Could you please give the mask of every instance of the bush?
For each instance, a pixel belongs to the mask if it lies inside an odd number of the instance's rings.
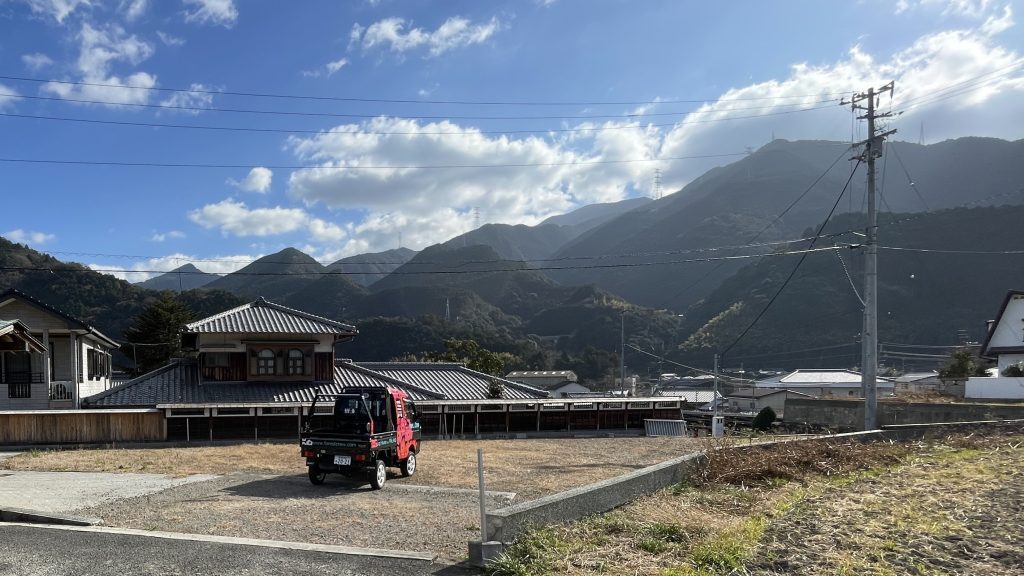
[[[1011,365],[1002,371],[1002,376],[1009,377],[1024,377],[1024,367],[1019,363],[1017,364]]]
[[[753,429],[763,431],[770,430],[777,416],[773,409],[769,406],[765,406],[755,417],[752,422]]]

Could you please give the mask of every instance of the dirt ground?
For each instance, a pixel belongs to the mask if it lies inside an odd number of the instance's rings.
[[[412,478],[395,480],[409,484],[477,489],[476,448],[484,448],[485,480],[488,490],[517,493],[520,501],[609,478],[683,454],[699,450],[706,444],[702,440],[687,438],[618,437],[612,438],[425,441],[418,459],[418,470]],[[225,446],[147,449],[101,449],[28,452],[0,463],[0,467],[13,470],[137,472],[175,475],[251,473],[260,474],[305,474],[305,464],[294,444],[246,444]]]

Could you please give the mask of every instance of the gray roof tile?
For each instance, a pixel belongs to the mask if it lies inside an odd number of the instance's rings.
[[[194,333],[227,333],[314,334],[354,335],[358,333],[355,327],[333,320],[290,308],[260,298],[255,301],[186,325],[186,331]]]
[[[504,399],[523,399],[546,398],[550,396],[546,391],[499,377],[495,377],[469,369],[465,365],[457,363],[373,362],[356,362],[357,365],[393,378],[439,394],[447,399],[458,400],[481,399],[487,398],[488,385],[492,380],[496,380],[504,385]]]

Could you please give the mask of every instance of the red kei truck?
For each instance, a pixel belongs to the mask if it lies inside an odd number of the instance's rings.
[[[404,477],[414,475],[421,446],[421,428],[416,419],[414,406],[404,391],[398,389],[375,387],[344,388],[340,394],[322,394],[317,390],[300,434],[300,454],[305,458],[310,482],[315,485],[323,484],[328,473],[337,473],[347,477],[368,475],[372,489],[381,489],[385,485],[388,467],[398,467]],[[329,415],[316,413],[317,403],[329,402],[334,405]],[[313,418],[328,419],[329,426],[313,428]]]

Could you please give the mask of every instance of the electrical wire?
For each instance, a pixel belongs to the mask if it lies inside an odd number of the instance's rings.
[[[631,348],[636,351],[652,357],[664,362],[685,368],[700,373],[707,375],[715,375],[714,372],[683,364],[644,350],[631,344],[626,344],[626,347]],[[753,380],[734,377],[722,374],[718,374],[717,377],[721,379],[733,380],[741,382],[755,382]]]
[[[807,254],[803,254],[786,279],[768,302],[754,319],[728,347],[724,351],[720,356],[723,357],[734,347],[765,314],[795,275],[806,258]],[[857,169],[862,162],[859,158],[851,171],[850,176],[845,184],[828,214],[817,230],[816,235],[820,235],[824,228],[828,223],[849,186]],[[812,250],[817,238],[811,240],[809,249]]]
[[[390,273],[392,275],[434,275],[480,274],[503,272],[526,272],[551,270],[598,269],[628,268],[665,265],[686,264],[696,262],[708,262],[729,259],[736,260],[769,256],[801,255],[835,249],[831,246],[822,248],[811,248],[789,251],[779,251],[761,254],[720,256],[703,258],[648,262],[570,266],[555,266],[528,268],[521,267],[474,270],[397,270]],[[340,276],[364,274],[367,272],[345,271],[285,272],[249,272],[239,271],[228,273],[210,273],[198,271],[157,270],[90,268],[70,268],[39,266],[1,266],[0,271],[80,272],[89,271],[107,273],[164,274],[170,272],[177,274],[209,274],[249,276],[301,276],[305,277]]]
[[[149,162],[110,161],[47,159],[13,158],[5,157],[0,158],[0,162],[11,163],[65,165],[109,166],[122,167],[225,169],[247,169],[257,166],[279,170],[399,170],[422,169],[479,169],[574,166],[643,163],[743,156],[747,153],[732,153],[640,159],[598,160],[585,160],[558,162],[534,163],[426,165],[354,165],[322,166],[296,165],[275,165],[258,163],[236,164]]]
[[[137,90],[194,94],[224,95],[266,98],[323,101],[377,103],[467,105],[490,106],[589,106],[612,105],[648,105],[682,103],[703,103],[711,101],[718,101],[722,97],[698,99],[664,99],[629,101],[510,101],[456,100],[393,99],[360,97],[346,97],[218,90],[202,88],[180,88],[128,85],[40,78],[8,75],[0,75],[3,80],[50,84],[111,88],[127,90]],[[754,97],[736,97],[729,100],[769,100],[818,97],[847,94],[851,91],[812,94]]]
[[[64,102],[115,107],[137,108],[149,110],[172,110],[190,112],[218,112],[234,114],[254,114],[276,116],[359,119],[378,118],[383,115],[349,114],[330,112],[301,112],[282,110],[271,110],[205,107],[163,104],[144,104],[144,102],[123,102],[112,100],[99,100],[53,96],[43,96],[35,94],[20,94],[9,92],[0,92],[0,96],[11,99],[23,99]],[[608,116],[545,116],[539,117],[517,116],[401,116],[405,118],[424,120],[553,120],[577,118],[633,118],[633,116]],[[758,118],[829,109],[834,106],[828,105],[800,109],[732,117],[728,118],[712,118],[705,120],[692,122],[717,122],[747,118]],[[683,113],[665,113],[676,115],[692,114],[692,111]],[[710,112],[729,112],[727,111],[709,111]]]

